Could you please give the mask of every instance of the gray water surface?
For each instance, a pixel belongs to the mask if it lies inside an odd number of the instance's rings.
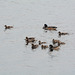
[[[75,75],[75,38],[75,1],[73,0],[0,0],[0,75]],[[31,44],[27,45],[26,44],[25,40],[24,40],[26,36],[31,37],[35,37],[37,41],[36,44],[38,44],[38,40],[45,41],[47,42],[47,45],[52,44],[52,38],[60,40],[66,43],[66,44],[61,46],[59,51],[57,51],[49,52],[49,49],[43,50],[42,51],[41,46],[34,50],[31,49]],[[58,26],[57,31],[49,31],[45,32],[42,28],[45,23],[52,26]],[[58,31],[64,32],[68,32],[69,34],[70,35],[61,36],[59,39],[58,35]],[[5,24],[14,26],[14,28],[10,29],[9,29],[5,31],[4,26]]]

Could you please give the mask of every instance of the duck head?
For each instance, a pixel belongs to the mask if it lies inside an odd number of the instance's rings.
[[[26,40],[28,40],[28,37],[26,37]]]
[[[53,45],[49,45],[50,52],[51,51],[53,51]]]
[[[53,45],[49,45],[50,50],[52,47],[53,49]]]
[[[61,34],[60,30],[59,33],[58,31],[59,35]]]
[[[5,26],[6,29],[7,27],[7,25],[3,25]]]
[[[44,24],[45,29],[47,26],[48,28],[47,24]]]

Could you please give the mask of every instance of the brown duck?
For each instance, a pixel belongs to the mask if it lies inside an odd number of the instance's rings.
[[[34,42],[35,40],[35,38],[34,37],[30,37],[29,39],[27,36],[25,40],[28,42]]]
[[[47,42],[43,42],[39,41],[39,45],[44,44]]]
[[[9,29],[14,27],[13,26],[9,26],[5,25],[5,29]]]
[[[58,32],[59,36],[64,35],[68,35],[70,33],[59,32],[61,31]]]
[[[41,45],[41,48],[44,49],[48,48],[48,46],[46,45]]]
[[[52,41],[54,45],[56,43],[64,45],[66,43],[59,41],[61,40],[57,40],[53,39]]]
[[[52,40],[53,44],[60,42],[61,41],[57,40],[54,39]]]
[[[32,44],[32,49],[35,49],[39,46],[37,45]]]

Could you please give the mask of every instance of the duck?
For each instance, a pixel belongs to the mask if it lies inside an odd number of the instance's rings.
[[[13,28],[13,26],[10,26],[4,25],[6,30],[7,29]]]
[[[25,40],[28,42],[34,42],[35,40],[35,38],[34,37],[30,37],[29,39],[27,36]]]
[[[35,49],[39,46],[37,45],[32,44],[32,49]]]
[[[39,45],[44,44],[47,42],[41,42],[39,39]]]
[[[66,43],[64,42],[59,41],[61,40],[56,40],[54,39],[52,40],[53,44],[58,43],[59,46],[59,44],[63,45]]]
[[[70,33],[59,32],[61,31],[58,32],[59,36],[64,35],[68,35]]]
[[[60,42],[60,40],[56,40],[54,39],[52,40],[53,44]]]
[[[56,30],[57,27],[55,26],[49,26],[46,24],[45,23],[43,29],[48,30]]]
[[[49,27],[52,28],[58,28],[55,26],[49,26],[46,24],[45,23],[43,28]]]
[[[44,49],[48,48],[48,46],[46,45],[41,45],[41,48]]]
[[[58,51],[59,50],[59,46],[61,45],[56,46],[50,45],[49,46],[50,51],[57,50]]]

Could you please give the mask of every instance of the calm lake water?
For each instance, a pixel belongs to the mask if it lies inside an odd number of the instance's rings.
[[[73,0],[0,0],[0,75],[75,75],[75,37],[75,1]],[[60,50],[58,51],[49,52],[49,50],[48,48],[44,50],[41,49],[41,46],[34,50],[31,49],[31,44],[27,45],[26,44],[25,40],[24,40],[26,36],[31,37],[35,37],[37,41],[36,43],[37,45],[39,40],[44,41],[48,42],[47,43],[46,45],[48,45],[52,44],[52,39],[57,39],[62,41],[66,43],[65,45],[61,45]],[[57,31],[44,31],[42,28],[45,23],[49,25],[50,26],[58,26]],[[58,31],[64,32],[68,32],[70,34],[64,36],[58,37]],[[4,26],[5,24],[8,25],[14,26],[14,28],[10,29],[9,29],[5,31]]]

